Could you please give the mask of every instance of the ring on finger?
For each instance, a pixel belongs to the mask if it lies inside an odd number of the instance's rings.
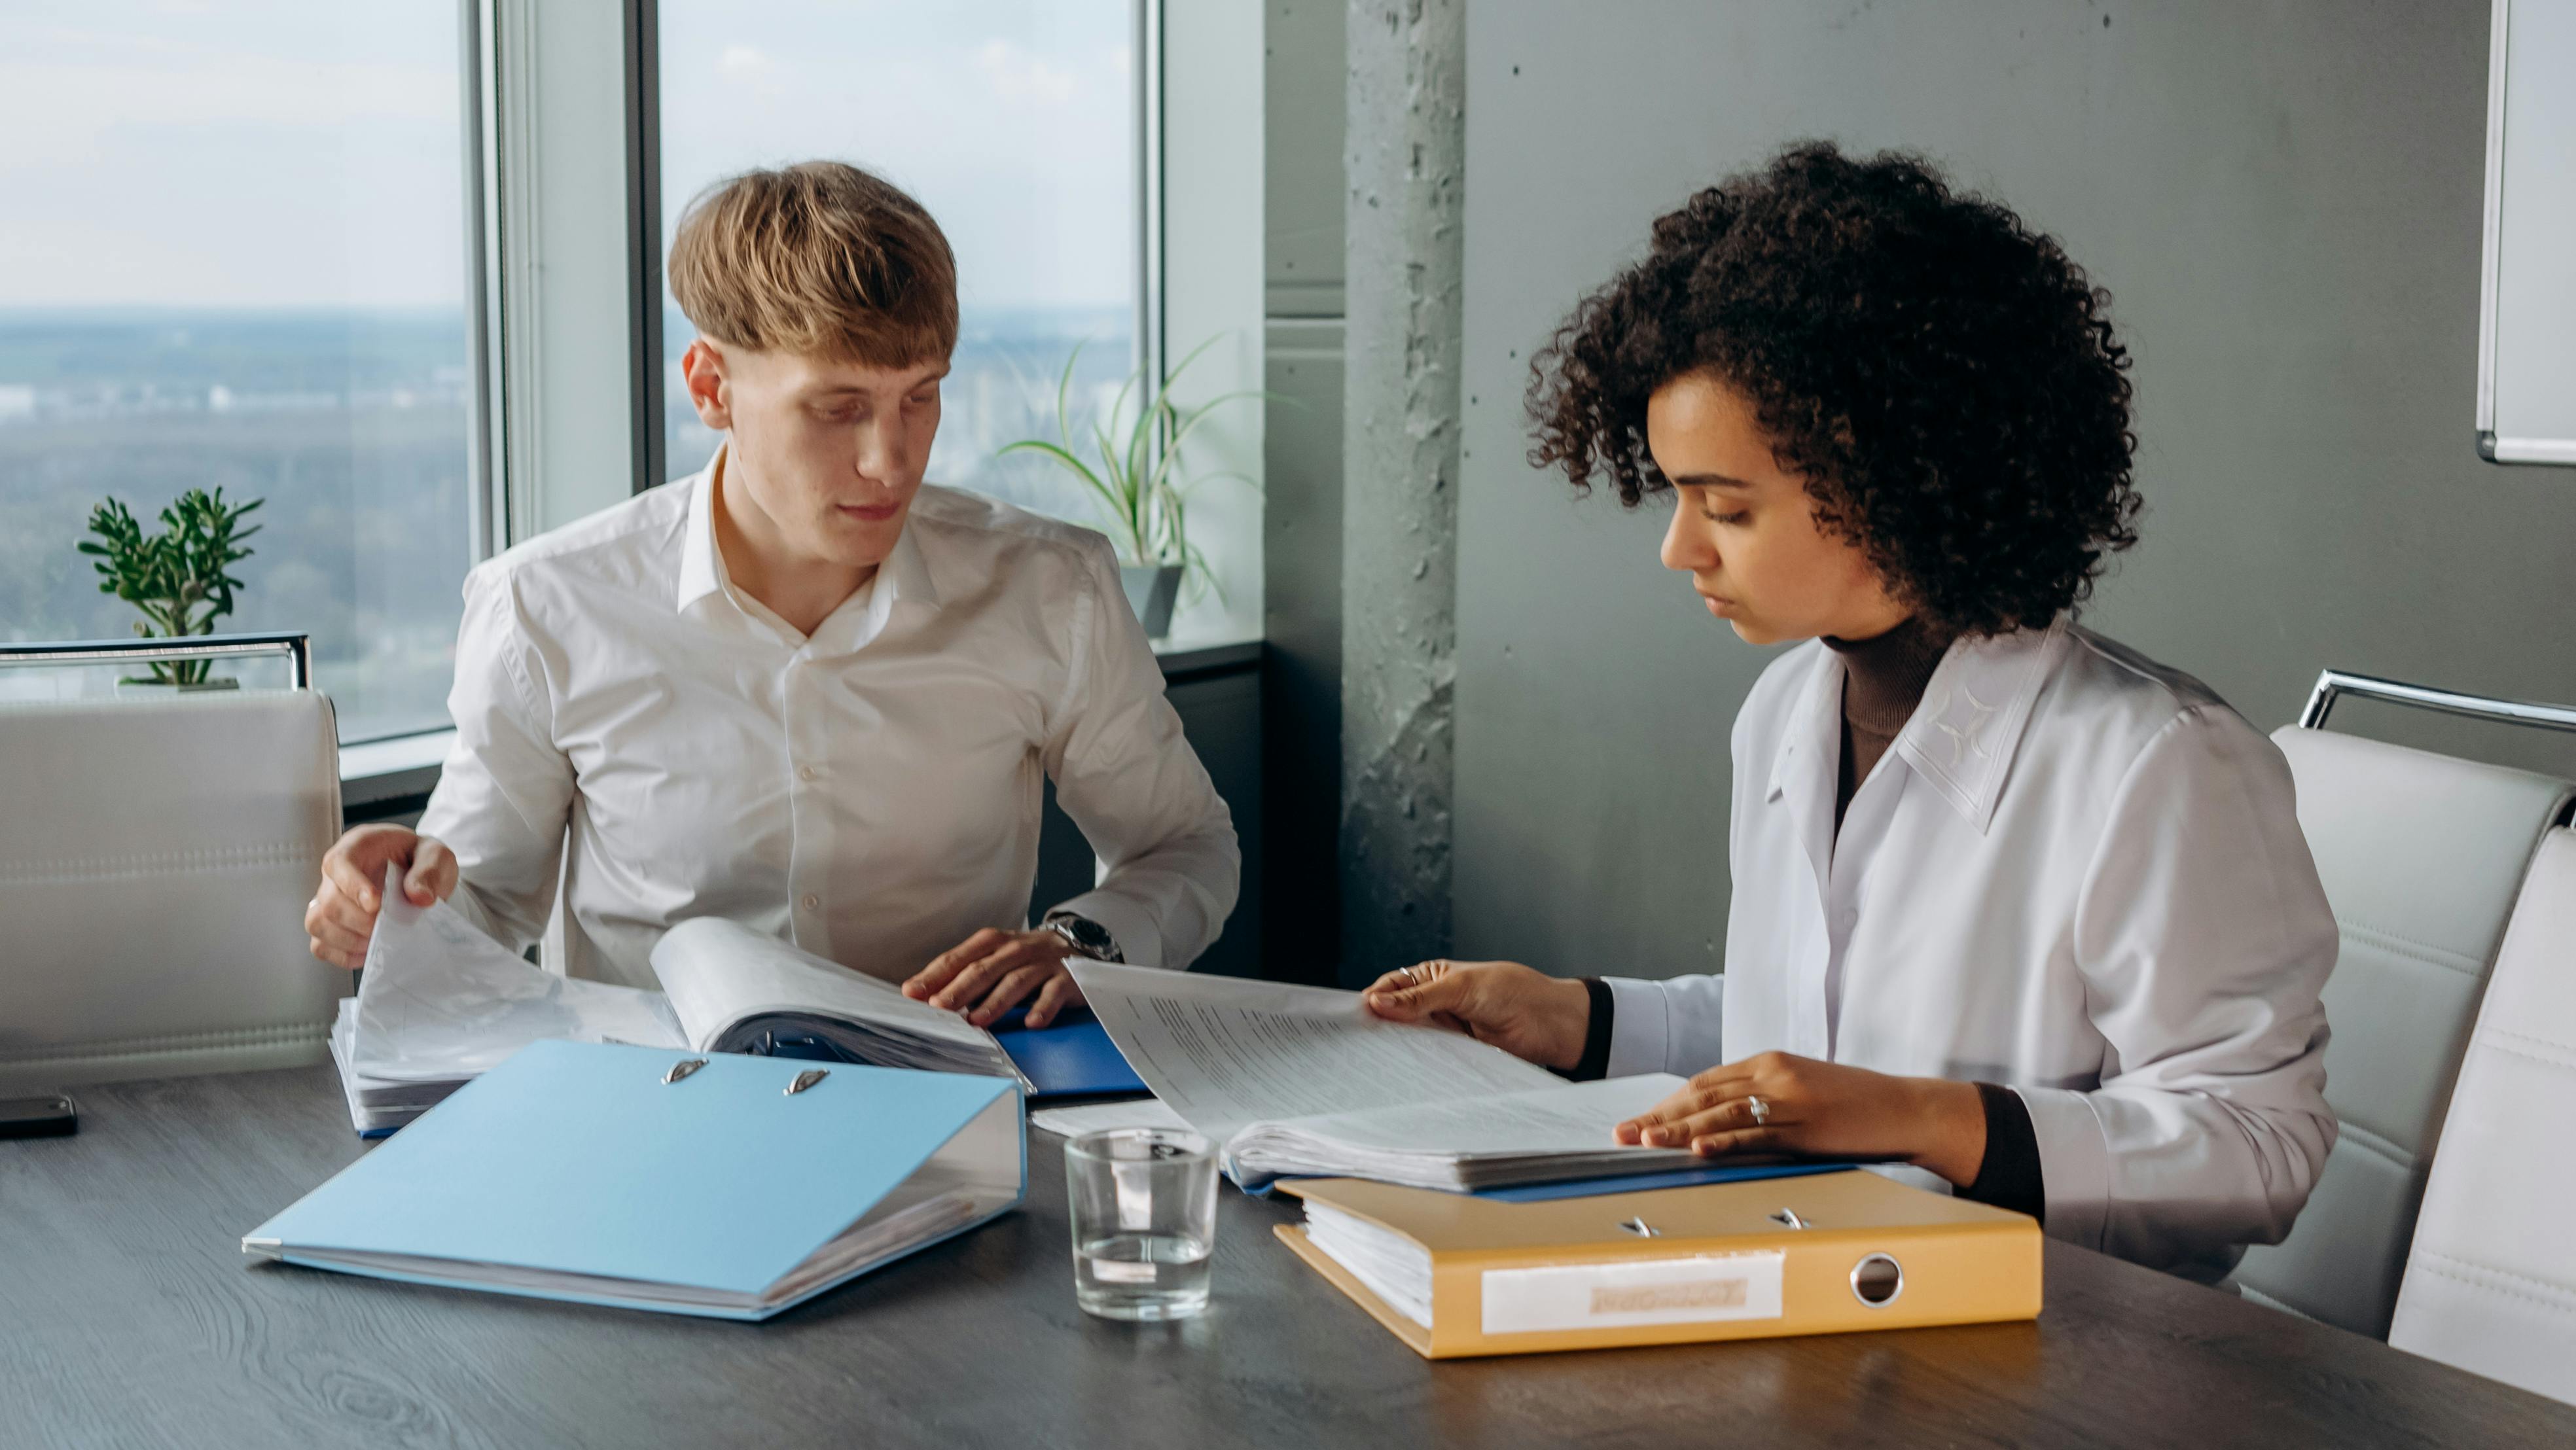
[[[1749,1116],[1757,1126],[1766,1126],[1770,1113],[1770,1106],[1761,1096],[1748,1094],[1745,1100]]]
[[[1400,969],[1398,974],[1403,977],[1408,986],[1418,986],[1422,984],[1415,967],[1408,966]]]

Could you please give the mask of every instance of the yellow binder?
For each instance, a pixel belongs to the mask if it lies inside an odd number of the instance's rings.
[[[1872,1172],[1857,1171],[1534,1202],[1507,1202],[1350,1179],[1283,1181],[1279,1190],[1306,1199],[1310,1222],[1274,1230],[1286,1245],[1420,1355],[1441,1358],[2029,1319],[2041,1312],[2042,1230],[2029,1216],[1906,1187]],[[1322,1231],[1341,1257],[1319,1245],[1310,1228]]]

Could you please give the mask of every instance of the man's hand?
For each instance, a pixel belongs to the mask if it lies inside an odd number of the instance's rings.
[[[939,957],[901,986],[906,995],[942,1008],[963,1011],[970,1023],[986,1027],[1032,993],[1037,994],[1024,1020],[1030,1029],[1046,1027],[1066,1007],[1081,1005],[1084,999],[1064,962],[1070,951],[1064,939],[1053,931],[1010,931],[986,928]]]
[[[1709,1158],[1736,1153],[1792,1153],[1912,1163],[1963,1187],[1976,1179],[1986,1147],[1982,1099],[1973,1083],[1945,1079],[1896,1076],[1772,1051],[1703,1071],[1652,1110],[1613,1129],[1619,1143],[1688,1148]],[[1758,1121],[1751,1104],[1758,1097],[1763,1107]]]
[[[1541,1066],[1572,1070],[1580,1062],[1590,1022],[1590,991],[1578,980],[1556,978],[1514,962],[1456,963],[1439,959],[1384,975],[1365,990],[1363,1002],[1374,1015],[1393,1021],[1423,1023],[1465,1032]]]
[[[382,885],[388,865],[404,864],[403,891],[411,902],[422,907],[449,898],[459,882],[457,859],[443,843],[396,825],[372,824],[349,829],[325,854],[319,891],[309,904],[305,920],[312,954],[324,962],[355,971],[363,965],[381,903]]]

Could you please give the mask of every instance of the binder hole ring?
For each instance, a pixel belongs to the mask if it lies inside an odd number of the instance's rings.
[[[1904,1285],[1903,1271],[1897,1260],[1884,1253],[1873,1253],[1860,1260],[1851,1273],[1850,1284],[1855,1297],[1868,1308],[1883,1308],[1893,1303],[1902,1292]]]

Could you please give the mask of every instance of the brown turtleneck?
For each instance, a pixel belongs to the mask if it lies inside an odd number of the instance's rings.
[[[1851,799],[1913,714],[1952,637],[1916,616],[1873,638],[1853,641],[1828,636],[1822,641],[1840,657],[1845,667],[1841,728],[1841,745],[1834,816],[1837,833]]]

